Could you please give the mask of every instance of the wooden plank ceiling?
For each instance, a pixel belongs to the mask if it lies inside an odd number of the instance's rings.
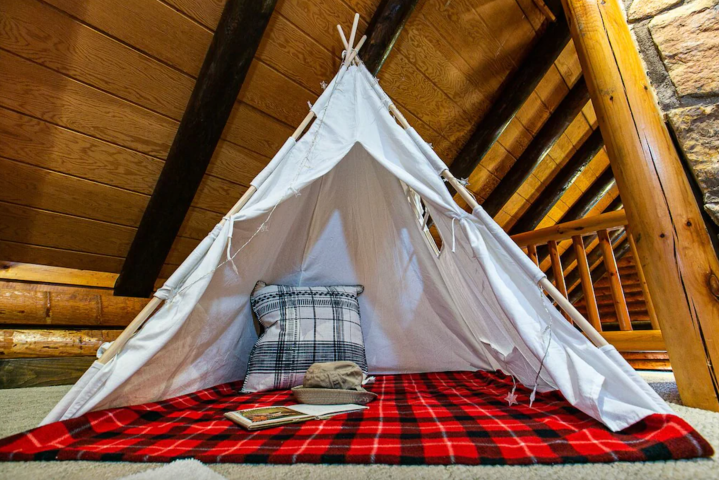
[[[222,10],[223,0],[3,0],[0,4],[0,240],[0,260],[118,273],[161,169]],[[355,11],[361,13],[360,32],[364,31],[380,0],[279,0],[223,136],[161,275],[166,278],[234,203],[308,112],[307,102],[315,100],[338,67],[341,45],[334,26],[339,23],[348,31]],[[479,121],[491,108],[507,75],[519,68],[528,49],[543,29],[544,17],[531,0],[424,0],[418,4],[379,75],[380,82],[409,121],[449,165]],[[481,200],[487,197],[582,73],[571,42],[470,178],[470,187]],[[589,103],[530,177],[495,219],[508,230],[597,124]],[[554,224],[608,166],[607,154],[601,151],[539,226]],[[618,194],[614,188],[594,209],[599,212]]]

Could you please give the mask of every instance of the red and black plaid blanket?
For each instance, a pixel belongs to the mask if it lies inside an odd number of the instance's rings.
[[[528,390],[518,386],[518,405],[509,406],[504,398],[513,386],[511,378],[485,371],[379,376],[371,389],[380,396],[366,411],[249,433],[223,417],[224,412],[270,405],[287,405],[295,403],[288,391],[259,394],[239,394],[239,383],[226,384],[161,402],[89,413],[79,418],[52,424],[0,440],[0,460],[94,460],[148,462],[165,462],[191,457],[206,463],[227,462],[235,463],[476,464],[499,464],[572,463],[682,459],[713,455],[713,449],[695,430],[679,417],[671,415],[653,415],[620,433],[612,433],[601,424],[572,407],[557,393],[539,394],[531,409],[528,405]]]

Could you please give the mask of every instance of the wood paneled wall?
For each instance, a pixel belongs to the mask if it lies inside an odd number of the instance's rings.
[[[0,224],[0,260],[112,272],[119,271],[175,133],[225,1],[219,0],[6,0],[0,3]],[[334,26],[339,23],[348,31],[354,11],[361,13],[360,32],[364,30],[380,0],[280,0],[267,30],[211,164],[161,275],[168,276],[246,189],[253,177],[263,168],[307,112],[307,102],[315,100],[338,67],[341,48]],[[545,20],[531,0],[425,0],[418,5],[378,78],[408,119],[448,164],[497,96],[499,88],[508,74],[519,66]],[[515,153],[556,105],[578,71],[570,54],[563,58],[504,137],[501,147]]]

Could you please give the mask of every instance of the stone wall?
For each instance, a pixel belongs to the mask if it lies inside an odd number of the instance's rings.
[[[714,221],[719,225],[719,0],[625,0],[627,18],[638,45],[650,79],[657,93],[657,100],[675,134],[704,197],[704,207]]]

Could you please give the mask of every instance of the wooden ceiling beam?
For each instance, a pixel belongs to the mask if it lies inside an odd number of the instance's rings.
[[[562,268],[565,272],[576,260],[576,251],[572,248],[568,248],[560,257]],[[618,195],[601,213],[606,213],[616,211],[623,209],[623,204],[620,197]],[[583,238],[586,245],[591,245],[597,238],[596,233]],[[551,269],[548,269],[546,273],[549,280],[553,281],[553,273]]]
[[[579,219],[585,217],[592,209],[608,192],[615,184],[614,176],[611,168],[607,167],[606,169],[591,185],[559,220],[558,223],[562,223]]]
[[[550,150],[561,137],[589,100],[589,94],[584,78],[580,79],[566,96],[507,173],[482,204],[485,211],[491,216],[497,215],[505,205],[540,164]]]
[[[591,134],[558,173],[542,191],[539,196],[520,217],[510,230],[509,234],[512,235],[528,231],[534,230],[561,198],[567,190],[584,170],[590,162],[602,148],[604,144],[600,131],[597,129]]]
[[[364,64],[373,75],[377,75],[387,58],[402,30],[417,4],[417,0],[383,0],[376,10],[365,33],[367,37],[362,56]]]
[[[185,218],[229,117],[274,8],[277,0],[227,0],[221,17],[166,160],[115,285],[115,295],[145,297],[151,294],[156,279]]]
[[[585,217],[592,209],[608,192],[615,184],[614,176],[610,167],[607,168],[591,185],[570,208],[557,222],[557,224],[578,220]],[[548,249],[543,245],[537,246],[539,264],[541,264],[548,255]]]
[[[449,170],[458,178],[468,178],[476,168],[484,157],[531,94],[567,44],[570,37],[568,25],[564,16],[558,7],[557,21],[549,23],[545,31],[526,56],[526,60],[518,69],[505,80],[498,99],[487,113],[477,125],[472,135],[452,163]]]

